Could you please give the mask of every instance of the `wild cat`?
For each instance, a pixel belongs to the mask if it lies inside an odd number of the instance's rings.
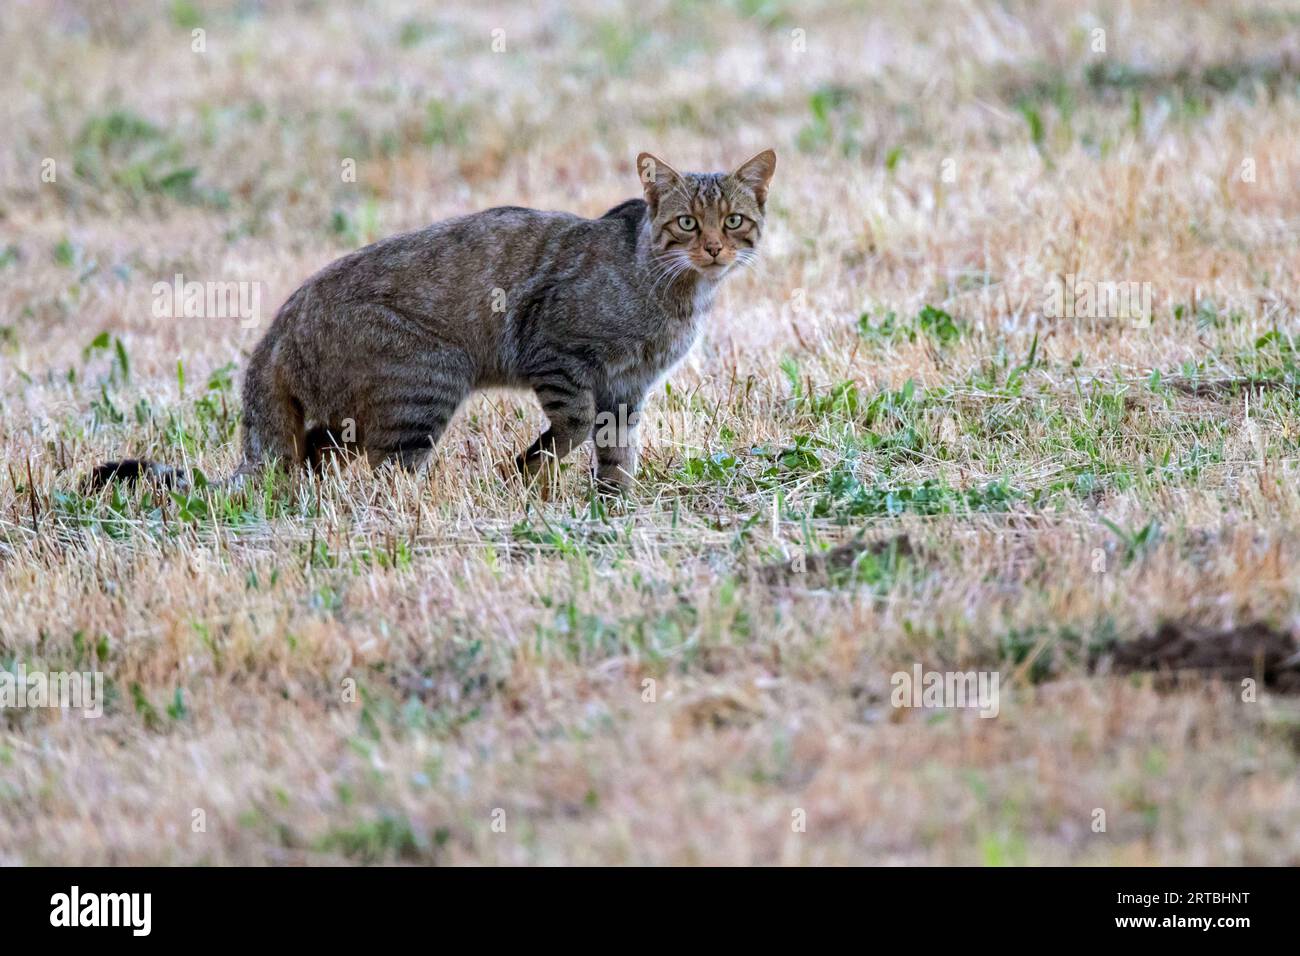
[[[477,388],[512,387],[533,390],[550,425],[515,462],[525,476],[535,476],[551,460],[562,460],[591,436],[598,419],[622,425],[602,430],[596,444],[596,480],[603,491],[624,491],[636,475],[638,447],[635,424],[649,391],[694,345],[722,278],[757,254],[776,157],[769,148],[729,173],[681,173],[647,152],[636,158],[645,198],[625,201],[597,219],[516,207],[493,208],[377,242],[325,266],[287,299],[251,357],[243,386],[242,461],[231,481],[237,484],[267,465],[312,466],[329,447],[359,450],[375,465],[391,460],[409,469],[423,465],[460,404]],[[91,484],[143,477],[181,486],[188,480],[178,468],[129,459],[96,467]]]

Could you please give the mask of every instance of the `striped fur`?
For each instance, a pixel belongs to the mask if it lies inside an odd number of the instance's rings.
[[[606,489],[626,488],[636,471],[635,421],[648,390],[692,347],[719,281],[736,265],[751,261],[760,238],[775,156],[769,149],[729,174],[680,174],[648,153],[637,158],[645,198],[624,202],[597,219],[512,207],[495,208],[392,237],[341,258],[310,278],[287,299],[254,352],[243,385],[242,461],[236,480],[269,464],[316,465],[332,450],[357,449],[375,463],[391,461],[410,469],[424,463],[458,408],[475,388],[531,388],[549,419],[549,427],[516,461],[523,473],[535,474],[584,443],[603,414],[631,424],[614,440],[597,441],[597,478]],[[118,478],[182,482],[180,472],[147,462],[121,462],[100,466],[91,477],[96,486]]]

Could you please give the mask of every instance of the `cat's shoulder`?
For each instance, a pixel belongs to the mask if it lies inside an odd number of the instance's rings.
[[[621,232],[628,248],[635,249],[638,236],[647,213],[647,203],[642,199],[630,199],[610,209],[596,221],[602,224],[617,224],[621,228]]]
[[[644,199],[630,199],[617,205],[609,210],[600,217],[601,220],[624,220],[639,223],[645,216],[648,208]]]

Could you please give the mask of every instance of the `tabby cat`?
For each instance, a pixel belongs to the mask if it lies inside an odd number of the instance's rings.
[[[516,461],[527,477],[566,456],[596,432],[597,481],[602,490],[623,491],[637,472],[636,421],[650,387],[691,349],[723,276],[756,256],[776,155],[767,149],[731,173],[683,174],[646,152],[636,158],[645,198],[626,201],[596,219],[515,207],[495,208],[383,240],[337,260],[309,279],[287,299],[252,355],[243,388],[242,462],[232,480],[238,481],[267,464],[314,465],[331,447],[360,449],[375,464],[391,460],[409,468],[422,465],[459,406],[475,388],[520,387],[534,390],[550,425]],[[132,459],[95,468],[93,484],[140,477],[184,485],[184,474],[166,466]]]

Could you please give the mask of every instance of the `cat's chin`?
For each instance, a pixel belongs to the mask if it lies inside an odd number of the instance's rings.
[[[731,269],[731,264],[717,263],[712,263],[705,265],[693,265],[694,271],[703,278],[714,281],[722,278]]]

